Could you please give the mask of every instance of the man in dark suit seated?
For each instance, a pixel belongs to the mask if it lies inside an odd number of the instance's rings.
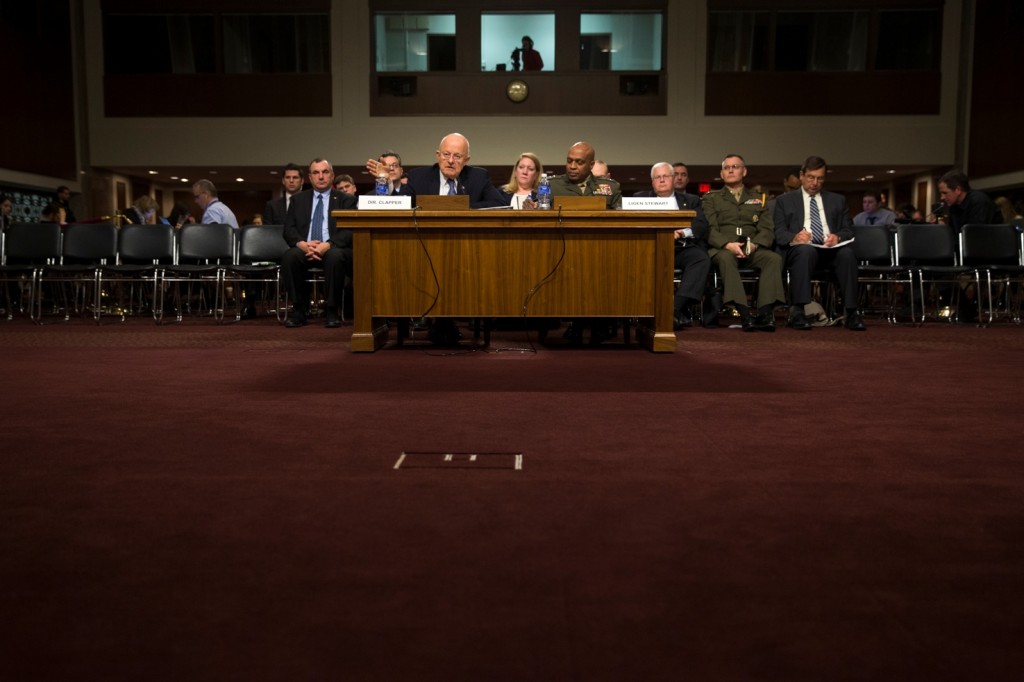
[[[284,237],[290,248],[281,259],[281,271],[294,307],[286,322],[286,327],[300,327],[306,324],[310,302],[308,270],[313,267],[322,267],[324,271],[327,314],[325,326],[329,328],[339,327],[341,323],[338,307],[342,301],[345,278],[352,275],[352,231],[337,228],[336,220],[330,216],[334,210],[355,209],[358,203],[354,196],[333,189],[334,172],[330,163],[323,159],[315,159],[309,166],[309,180],[313,188],[293,197],[285,220]]]
[[[283,168],[281,183],[284,189],[282,196],[271,200],[266,203],[263,215],[264,224],[271,224],[284,225],[291,199],[302,190],[303,180],[301,167],[293,163],[289,163]]]
[[[674,188],[674,166],[666,162],[660,162],[651,167],[652,190],[646,190],[635,193],[636,197],[673,197],[677,209],[697,211],[690,227],[677,229],[675,233],[675,268],[681,271],[680,283],[674,297],[674,330],[691,326],[692,322],[688,312],[689,307],[700,301],[704,292],[710,267],[710,260],[707,252],[705,240],[708,226],[699,197]],[[685,170],[684,164],[677,164],[676,169],[680,166]]]
[[[451,133],[443,138],[435,153],[437,163],[430,167],[423,167],[414,169],[408,173],[408,185],[414,196],[423,195],[468,195],[471,208],[480,208],[501,206],[506,204],[498,191],[493,185],[486,169],[466,165],[470,158],[470,144],[466,137],[458,133]]]
[[[800,330],[808,330],[812,327],[804,312],[804,306],[812,300],[812,275],[816,269],[835,270],[842,293],[846,313],[845,325],[848,330],[862,331],[867,329],[857,308],[858,264],[851,244],[838,245],[853,238],[853,228],[845,198],[841,195],[822,190],[827,170],[826,161],[818,156],[809,156],[800,170],[801,189],[783,194],[776,199],[773,216],[776,243],[784,255],[786,267],[790,274],[790,298],[791,308],[787,325]]]

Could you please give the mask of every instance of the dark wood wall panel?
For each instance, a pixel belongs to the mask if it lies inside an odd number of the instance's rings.
[[[104,77],[104,110],[107,117],[188,117],[259,116],[289,117],[326,116],[332,115],[331,74],[325,74],[165,75],[148,74],[109,76]],[[135,97],[140,92],[163,92],[163,97]]]
[[[744,73],[710,73],[706,75],[705,115],[762,115],[939,115],[941,76],[940,72],[873,72],[811,73],[748,72]]]
[[[371,116],[454,115],[666,115],[664,76],[654,74],[656,92],[645,94],[622,94],[624,79],[641,75],[622,72],[528,73],[425,73],[380,74],[371,95]],[[391,93],[388,78],[415,79],[415,96],[397,96]],[[507,85],[514,80],[521,80],[529,86],[529,95],[526,101],[514,104],[506,95]],[[642,74],[645,79],[653,74]]]
[[[1021,133],[1021,108],[1018,102],[1021,71],[1020,45],[1017,39],[1024,30],[1024,2],[976,2],[977,18],[971,94],[968,163],[968,174],[973,177],[995,175],[1024,170],[1024,137]]]
[[[0,149],[0,166],[11,170],[78,181],[74,117],[73,76],[75,66],[73,62],[69,3],[4,2],[0,7],[0,64],[4,65],[2,116],[4,140]]]

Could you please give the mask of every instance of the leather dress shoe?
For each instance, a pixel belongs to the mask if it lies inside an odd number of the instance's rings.
[[[866,327],[864,323],[862,315],[858,312],[847,313],[844,325],[847,329],[855,331],[865,331]]]
[[[324,326],[327,328],[337,328],[341,326],[342,322],[340,318],[336,309],[330,309],[327,313],[326,320]]]
[[[792,312],[787,322],[787,326],[797,330],[809,330],[813,327],[801,308]]]
[[[247,305],[242,311],[240,317],[241,320],[248,320],[257,318],[257,313],[256,309],[254,305]]]
[[[754,324],[755,328],[760,331],[771,332],[775,332],[775,323],[774,316],[771,312],[759,314],[755,319]]]
[[[307,319],[305,315],[300,313],[294,313],[288,317],[285,322],[285,327],[294,328],[305,326],[307,322]]]
[[[744,332],[752,332],[757,331],[757,316],[748,314],[743,317],[742,323],[741,327]]]
[[[679,331],[684,328],[692,326],[692,319],[684,313],[677,313],[673,319],[673,327],[674,331]]]

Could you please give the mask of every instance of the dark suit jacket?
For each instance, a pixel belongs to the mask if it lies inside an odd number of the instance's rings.
[[[294,247],[298,242],[307,240],[313,211],[314,191],[310,189],[296,194],[292,199],[284,224],[284,237],[289,246]],[[325,217],[328,221],[330,238],[329,242],[333,248],[352,248],[352,234],[350,230],[338,228],[335,219],[331,217],[331,213],[336,210],[354,209],[358,206],[355,196],[331,189],[330,198]]]
[[[285,223],[287,215],[287,205],[285,196],[283,195],[280,197],[267,202],[263,213],[264,223],[269,224],[277,224],[282,225]]]
[[[783,249],[787,247],[797,233],[803,230],[804,220],[804,210],[801,190],[795,190],[776,197],[773,216],[776,244]],[[844,196],[826,191],[820,191],[825,216],[830,232],[837,235],[842,242],[854,237],[852,223]]]
[[[704,214],[701,199],[696,195],[676,191],[674,193],[679,210],[692,210],[696,211],[696,217],[692,220],[691,229],[694,234],[694,239],[701,242],[705,241],[706,236],[708,229],[708,224]],[[656,196],[653,190],[645,190],[634,193],[634,197],[652,197]]]
[[[456,183],[457,193],[468,195],[470,199],[470,207],[475,208],[491,207],[506,205],[500,193],[492,184],[488,173],[484,168],[469,166],[464,166]],[[413,193],[414,198],[418,195],[438,195],[440,191],[440,177],[439,164],[435,164],[431,167],[424,167],[416,168],[408,173],[408,186]]]

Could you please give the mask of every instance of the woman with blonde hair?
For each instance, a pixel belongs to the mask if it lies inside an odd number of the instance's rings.
[[[535,199],[534,193],[538,185],[543,168],[538,156],[531,152],[524,152],[519,157],[512,170],[509,182],[504,186],[500,188],[501,193],[514,209],[523,208],[523,202],[528,199]]]
[[[155,224],[158,222],[157,215],[158,206],[156,201],[148,195],[140,195],[133,203],[133,205],[124,211],[124,218],[127,223],[138,224]]]

